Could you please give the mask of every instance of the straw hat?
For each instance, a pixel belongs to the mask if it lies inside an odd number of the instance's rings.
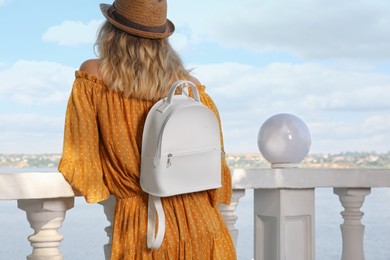
[[[174,25],[167,17],[167,4],[166,0],[116,0],[112,5],[106,4],[100,4],[100,8],[103,14],[110,23],[121,30],[133,35],[145,38],[158,39],[165,38],[171,35],[175,29]]]

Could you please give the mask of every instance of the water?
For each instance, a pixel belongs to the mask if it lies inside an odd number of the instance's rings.
[[[65,238],[61,243],[60,252],[65,255],[65,259],[78,260],[92,259],[95,260],[104,260],[104,255],[103,246],[108,240],[104,229],[108,224],[103,211],[103,207],[97,204],[87,204],[83,198],[77,197],[75,200],[75,207],[67,211],[65,220],[62,227],[59,231]],[[1,211],[0,216],[0,260],[11,260],[26,259],[26,256],[30,254],[32,250],[27,237],[33,233],[26,218],[25,212],[17,208],[17,201],[0,201],[0,207]]]
[[[68,211],[63,226],[59,232],[65,237],[61,244],[60,251],[64,254],[65,259],[80,260],[90,259],[99,260],[104,260],[103,245],[108,241],[104,229],[108,224],[101,205],[95,204],[86,204],[83,198],[75,198],[75,208]],[[366,260],[390,260],[390,248],[387,243],[390,236],[390,205],[390,189],[372,189],[371,194],[367,196],[362,210],[365,214],[362,221],[365,226],[365,250]],[[339,225],[344,221],[339,213],[343,210],[337,196],[333,194],[333,189],[327,188],[316,189],[316,260],[333,260],[341,258],[341,234]],[[25,212],[17,208],[17,201],[0,201],[0,260],[11,260],[26,259],[27,255],[32,252],[27,237],[33,233],[25,216]],[[247,190],[245,197],[241,198],[236,213],[239,217],[236,226],[239,230],[238,248],[237,252],[239,260],[250,260],[253,256],[253,190]]]
[[[390,207],[388,204],[390,201],[390,189],[382,188],[371,189],[371,193],[366,197],[365,202],[361,210],[364,214],[362,222],[365,226],[364,247],[366,260],[390,260],[390,248],[387,241],[390,237]],[[315,208],[316,212],[316,222],[315,226],[316,230],[316,260],[332,260],[341,259],[342,245],[340,226],[343,222],[340,212],[344,210],[339,201],[339,197],[333,193],[333,189],[329,188],[321,188],[315,190],[316,196]],[[246,190],[246,196],[240,200],[237,210],[238,219],[236,225],[240,232],[237,247],[238,259],[247,260],[252,259],[253,255],[253,207],[253,190]]]

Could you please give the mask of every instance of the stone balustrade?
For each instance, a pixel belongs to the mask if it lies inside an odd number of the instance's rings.
[[[339,196],[340,201],[345,210],[341,212],[344,222],[341,226],[342,238],[342,260],[364,260],[364,247],[363,243],[364,227],[360,222],[363,214],[360,210],[364,202],[365,197],[370,193],[371,188],[390,187],[390,169],[377,170],[363,169],[309,169],[290,168],[286,169],[266,169],[234,170],[233,175],[234,190],[254,189],[254,255],[256,260],[267,260],[271,259],[280,260],[310,260],[315,259],[315,188],[333,188],[335,194]]]
[[[286,169],[266,169],[234,170],[232,174],[234,191],[231,205],[219,207],[231,233],[233,240],[237,241],[238,231],[235,227],[236,220],[240,217],[235,214],[239,199],[245,195],[245,190],[254,189],[254,258],[260,260],[278,260],[315,259],[315,210],[314,206],[315,198],[314,188],[330,187],[334,189],[334,193],[339,196],[340,201],[345,210],[340,212],[345,222],[341,224],[342,242],[342,260],[359,260],[364,259],[364,247],[363,243],[364,227],[361,222],[364,213],[360,210],[366,197],[372,188],[383,187],[390,187],[390,170],[350,169],[311,169],[290,168]],[[33,260],[41,260],[45,259],[56,260],[64,258],[58,248],[63,237],[58,231],[65,218],[66,211],[73,207],[75,193],[59,172],[14,172],[12,173],[0,173],[0,200],[17,200],[19,208],[25,211],[33,233],[28,239],[32,247],[32,252],[26,259]],[[111,224],[115,201],[111,196],[109,200],[102,202],[107,219]],[[111,226],[107,226],[106,230],[108,238],[107,243],[104,247],[107,260],[110,251],[111,235]]]

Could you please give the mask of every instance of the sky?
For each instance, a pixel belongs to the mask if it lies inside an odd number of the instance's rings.
[[[311,133],[311,153],[372,152],[384,153],[390,150],[390,0],[212,0],[168,0],[168,18],[175,24],[176,30],[169,40],[181,56],[187,68],[206,86],[206,90],[218,106],[222,121],[225,143],[225,152],[230,153],[258,153],[257,137],[260,127],[271,116],[282,113],[294,114],[305,122]],[[98,27],[105,20],[99,9],[99,1],[0,0],[0,153],[61,153],[62,147],[65,111],[74,78],[74,72],[84,60],[96,57],[93,46]]]

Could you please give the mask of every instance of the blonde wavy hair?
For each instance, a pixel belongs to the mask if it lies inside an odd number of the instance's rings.
[[[179,79],[190,79],[189,71],[185,69],[181,59],[169,43],[168,39],[148,39],[133,36],[118,29],[106,21],[100,28],[95,46],[100,60],[99,73],[107,87],[115,91],[123,93],[125,97],[133,97],[145,100],[151,100],[155,101],[167,95],[170,87],[173,82]]]

